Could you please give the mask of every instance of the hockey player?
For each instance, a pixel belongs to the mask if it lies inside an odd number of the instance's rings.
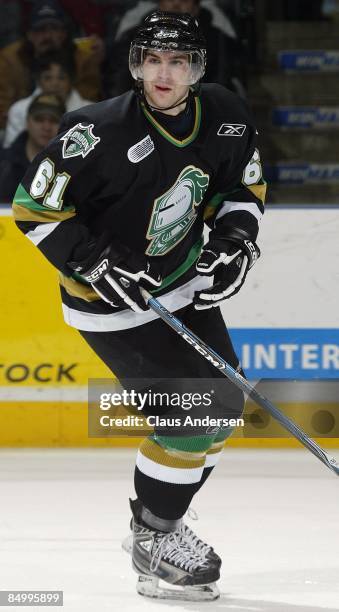
[[[65,115],[58,137],[32,163],[15,195],[13,209],[17,225],[59,271],[65,322],[79,330],[81,335],[126,387],[130,378],[175,379],[179,383],[185,378],[221,378],[218,372],[169,329],[147,306],[140,289],[146,288],[170,310],[177,312],[186,325],[217,351],[235,368],[241,369],[219,309],[221,302],[239,291],[260,253],[256,242],[265,191],[256,139],[257,133],[243,101],[220,85],[199,85],[206,63],[205,45],[196,20],[188,15],[155,12],[144,21],[131,45],[129,63],[136,90]],[[154,434],[142,442],[137,455],[134,479],[137,499],[131,502],[133,539],[133,566],[140,575],[137,590],[144,595],[212,600],[219,595],[216,587],[221,561],[213,549],[192,532],[182,520],[192,498],[206,480],[218,460],[230,429],[192,431],[190,435],[165,434],[155,428]],[[243,408],[243,394],[230,386],[226,395],[219,397],[219,403],[228,404],[239,416]],[[171,593],[158,587],[159,578],[175,586]],[[208,242],[203,248],[204,221],[211,227]]]

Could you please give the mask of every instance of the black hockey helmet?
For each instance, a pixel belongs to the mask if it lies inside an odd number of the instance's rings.
[[[159,11],[155,11],[146,17],[142,24],[138,29],[130,47],[129,62],[129,67],[132,75],[135,80],[144,81],[143,68],[143,62],[145,57],[145,53],[150,50],[159,51],[171,51],[175,52],[180,51],[186,52],[189,56],[190,66],[190,73],[188,77],[187,85],[193,85],[199,81],[204,75],[206,64],[206,42],[200,28],[197,20],[189,14],[173,13]]]

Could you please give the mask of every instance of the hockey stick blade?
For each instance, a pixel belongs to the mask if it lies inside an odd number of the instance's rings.
[[[291,420],[275,406],[264,396],[251,386],[247,380],[237,372],[219,355],[190,330],[176,317],[171,313],[155,298],[146,291],[141,289],[143,296],[151,309],[189,344],[233,383],[255,401],[255,403],[267,411],[286,429],[296,438],[325,465],[339,477],[339,465],[335,458],[331,457],[295,423]]]

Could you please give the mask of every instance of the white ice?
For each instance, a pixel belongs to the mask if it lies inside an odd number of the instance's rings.
[[[212,476],[191,504],[199,515],[199,521],[190,521],[190,525],[199,535],[212,544],[223,559],[222,575],[218,584],[222,594],[220,600],[201,604],[151,601],[141,597],[135,592],[136,575],[131,568],[130,557],[119,548],[122,538],[127,535],[130,515],[127,497],[133,495],[134,450],[1,450],[0,456],[1,505],[0,510],[0,590],[64,590],[64,611],[79,612],[167,610],[180,611],[220,610],[235,612],[306,612],[339,611],[339,479],[306,451],[282,451],[227,449]]]

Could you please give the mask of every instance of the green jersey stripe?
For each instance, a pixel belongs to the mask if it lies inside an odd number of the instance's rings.
[[[22,184],[20,184],[14,196],[13,203],[22,206],[31,210],[36,211],[43,212],[41,211],[50,212],[51,208],[46,207],[42,205],[32,198],[30,194],[25,189]],[[75,208],[73,204],[68,204],[63,207],[63,212],[74,212]]]

